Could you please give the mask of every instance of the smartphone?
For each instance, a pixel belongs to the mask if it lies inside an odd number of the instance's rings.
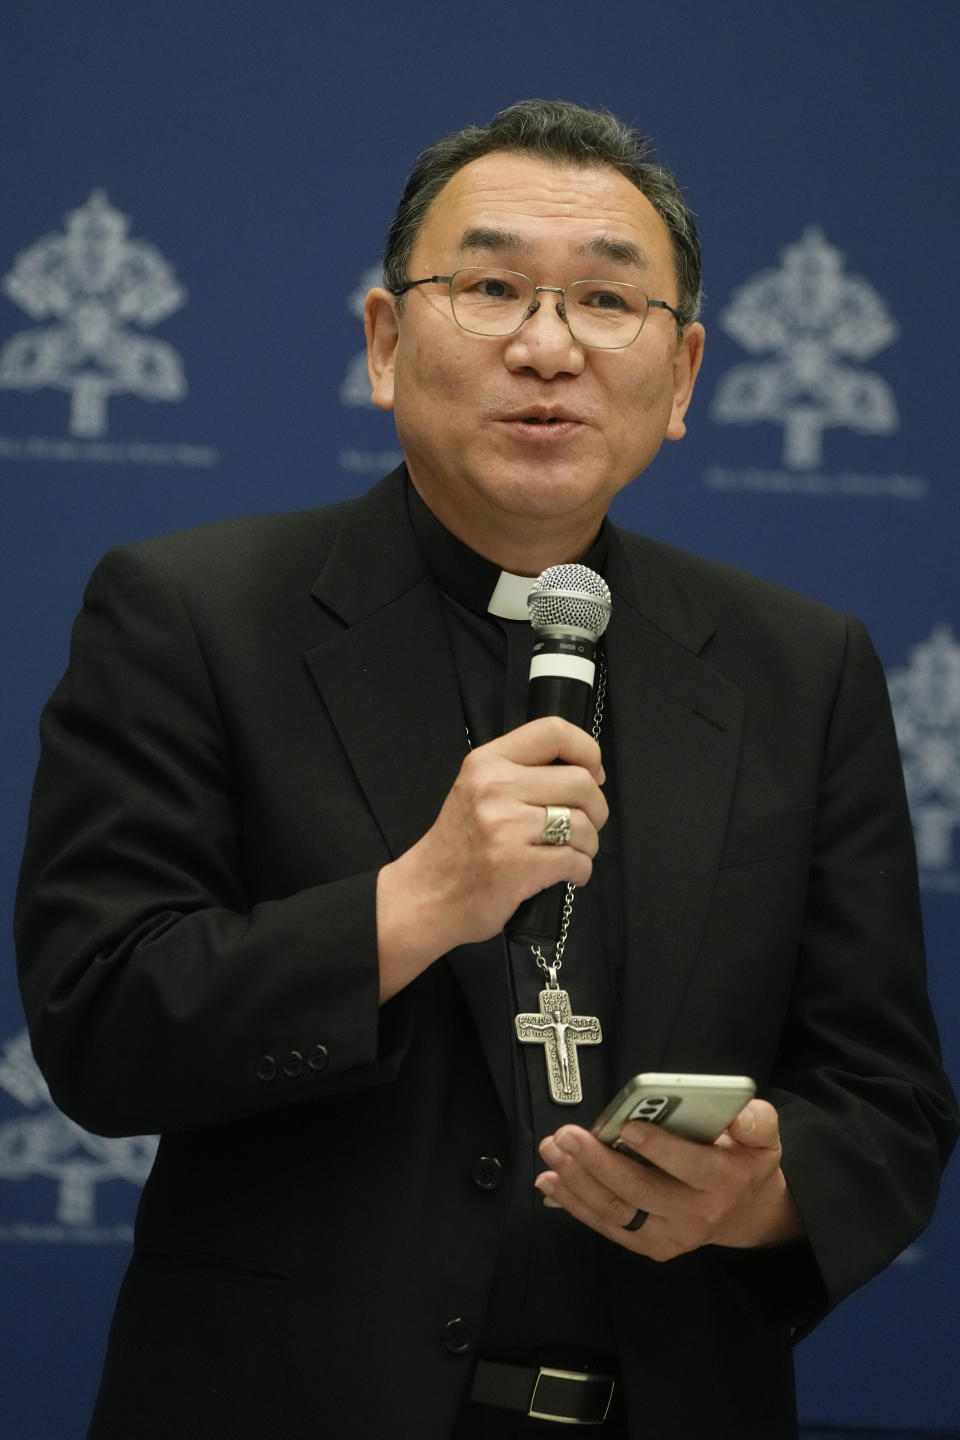
[[[717,1075],[649,1072],[632,1077],[604,1110],[590,1129],[600,1140],[645,1165],[651,1163],[620,1140],[621,1127],[629,1120],[639,1119],[658,1124],[679,1137],[705,1144],[712,1144],[756,1093],[756,1085],[750,1077]],[[560,1209],[559,1203],[544,1195],[542,1203],[546,1208]]]
[[[661,1125],[671,1133],[685,1139],[705,1144],[713,1143],[754,1095],[757,1087],[749,1076],[736,1076],[650,1072],[634,1076],[613,1099],[592,1126],[592,1132],[604,1143],[632,1154],[620,1138],[621,1127],[629,1120],[638,1119]]]

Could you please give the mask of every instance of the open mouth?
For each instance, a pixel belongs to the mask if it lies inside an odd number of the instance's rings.
[[[554,435],[558,439],[571,434],[580,428],[580,422],[562,411],[556,414],[531,413],[527,414],[517,413],[503,417],[507,424],[513,428],[515,434],[520,429],[531,435],[535,433],[544,439],[549,435]]]

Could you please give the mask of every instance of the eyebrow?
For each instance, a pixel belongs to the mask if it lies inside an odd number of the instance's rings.
[[[641,269],[646,268],[647,262],[644,253],[634,244],[627,240],[612,238],[601,234],[580,246],[575,253],[578,256],[586,256],[629,264]]]
[[[458,251],[475,250],[505,250],[520,254],[528,252],[530,248],[529,244],[517,233],[493,227],[470,227],[461,236],[458,246]]]
[[[515,232],[494,227],[469,227],[461,236],[458,246],[460,252],[475,250],[509,252],[515,255],[523,255],[529,253],[532,247],[527,240]],[[609,237],[601,233],[580,245],[574,253],[578,257],[602,259],[645,269],[647,264],[645,254],[631,241]]]

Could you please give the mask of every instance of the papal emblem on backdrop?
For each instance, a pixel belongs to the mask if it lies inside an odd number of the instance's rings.
[[[960,646],[947,623],[935,626],[929,638],[910,649],[907,666],[888,671],[888,681],[916,839],[922,886],[926,889],[960,891],[960,852],[957,841],[960,824]]]
[[[898,411],[891,385],[863,364],[891,344],[900,332],[885,302],[864,277],[846,272],[844,254],[828,242],[819,226],[809,226],[799,240],[782,250],[780,268],[761,271],[736,290],[719,317],[720,327],[755,358],[734,366],[721,378],[712,401],[711,416],[717,423],[745,425],[771,424],[783,427],[782,465],[789,471],[811,471],[823,463],[825,431],[840,426],[865,435],[888,435],[898,428]]]
[[[51,387],[70,395],[69,431],[72,436],[96,439],[107,434],[109,397],[125,392],[147,401],[180,402],[188,393],[181,357],[169,343],[143,333],[182,307],[188,297],[172,266],[152,243],[129,237],[130,218],[113,207],[104,191],[94,190],[84,205],[66,215],[65,231],[46,234],[16,256],[2,283],[2,291],[38,324],[14,334],[0,349],[0,389],[31,391]]]
[[[0,1242],[95,1243],[130,1241],[134,1194],[130,1194],[124,1221],[98,1224],[97,1201],[99,1188],[107,1182],[122,1181],[139,1190],[149,1173],[158,1145],[155,1137],[104,1138],[89,1133],[54,1107],[47,1085],[34,1061],[25,1029],[8,1040],[0,1049]]]

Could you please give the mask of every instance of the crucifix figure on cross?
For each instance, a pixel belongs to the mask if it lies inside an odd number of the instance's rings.
[[[598,1017],[573,1015],[569,994],[554,982],[539,993],[539,1013],[524,1013],[517,1015],[515,1020],[517,1037],[522,1043],[538,1043],[543,1044],[551,1099],[560,1104],[577,1104],[583,1099],[577,1051],[578,1044],[595,1045],[603,1041]]]

